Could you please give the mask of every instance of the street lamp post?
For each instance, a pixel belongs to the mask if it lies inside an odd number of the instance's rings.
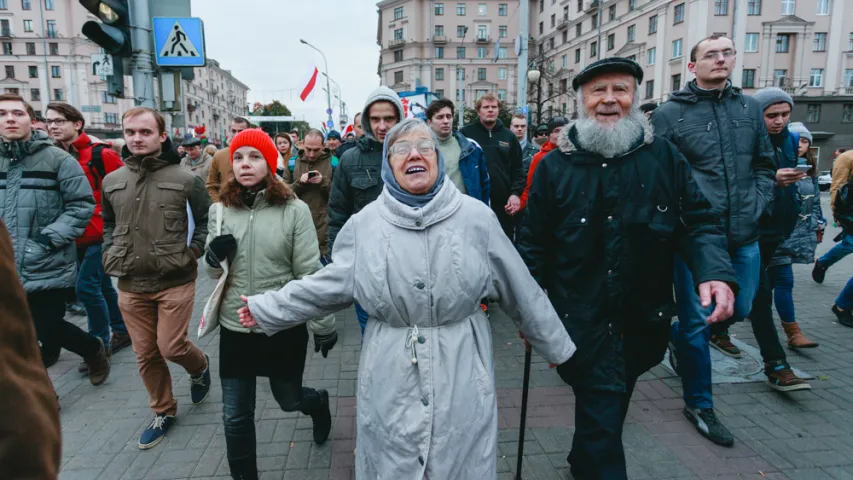
[[[333,83],[335,84],[338,89],[338,97],[337,97],[340,102],[340,111],[341,119],[347,113],[346,104],[342,98],[342,89],[340,85],[336,81],[330,77],[324,72],[324,76]]]
[[[537,118],[536,125],[541,124],[541,72],[537,69],[535,61],[532,69],[527,72],[527,76],[529,83],[537,83]]]
[[[306,45],[320,53],[324,60],[325,68],[325,73],[327,86],[326,90],[327,96],[327,106],[328,122],[331,122],[332,126],[334,123],[332,117],[331,99],[329,79],[328,73],[328,63],[326,58],[323,52],[319,49],[303,39],[299,39],[301,43]]]

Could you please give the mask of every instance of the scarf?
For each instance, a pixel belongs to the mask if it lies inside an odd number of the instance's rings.
[[[422,208],[433,199],[442,187],[446,175],[444,159],[436,143],[437,164],[438,174],[435,182],[427,194],[417,195],[413,194],[405,190],[400,186],[395,177],[390,163],[388,137],[387,135],[383,147],[381,172],[381,176],[384,183],[389,192],[395,199],[408,206],[416,208]]]

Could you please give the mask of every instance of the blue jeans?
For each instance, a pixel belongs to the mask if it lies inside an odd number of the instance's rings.
[[[105,274],[102,262],[102,244],[96,244],[83,249],[78,249],[78,275],[76,285],[77,296],[87,312],[89,333],[103,340],[105,347],[109,348],[110,332],[124,335],[128,334],[118,303],[118,295],[109,276]]]
[[[231,461],[244,459],[256,456],[255,408],[256,404],[256,383],[257,377],[240,377],[238,378],[221,378],[223,405],[223,419],[227,453],[227,458]],[[316,390],[302,386],[300,381],[271,377],[269,381],[272,394],[282,410],[288,412],[299,411],[306,414],[311,414],[320,404],[320,398]]]
[[[713,408],[711,380],[711,364],[709,347],[710,333],[706,320],[716,306],[712,303],[709,307],[702,307],[694,283],[692,274],[686,264],[680,257],[676,255],[674,273],[675,293],[678,307],[679,321],[673,323],[671,330],[671,338],[676,350],[678,367],[683,386],[683,398],[686,405],[693,408]],[[761,266],[760,251],[757,242],[741,247],[732,253],[731,258],[739,288],[735,301],[733,321],[743,320],[750,312],[758,286]]]
[[[362,337],[363,337],[365,328],[369,318],[369,314],[361,307],[359,303],[355,302],[355,310],[357,315],[358,321],[360,325]]]
[[[826,269],[839,261],[849,254],[853,253],[853,235],[845,234],[840,242],[839,242],[823,255],[818,261],[823,268]]]
[[[777,312],[780,318],[783,323],[795,323],[796,321],[793,297],[794,276],[793,275],[792,264],[773,266],[768,269],[770,284],[774,292],[774,300]]]
[[[844,310],[853,310],[853,277],[848,281],[843,289],[835,301],[836,305]]]

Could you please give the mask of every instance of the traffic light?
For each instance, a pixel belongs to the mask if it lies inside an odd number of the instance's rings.
[[[128,0],[80,0],[81,4],[89,11],[100,19],[103,23],[95,21],[87,21],[82,28],[83,34],[110,54],[116,57],[130,57],[132,53]]]

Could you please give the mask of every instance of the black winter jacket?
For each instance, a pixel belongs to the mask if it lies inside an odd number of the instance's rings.
[[[698,183],[714,206],[724,213],[724,220],[730,247],[736,248],[759,240],[759,218],[770,211],[775,185],[775,156],[763,119],[763,113],[757,101],[743,94],[741,89],[727,85],[723,91],[706,91],[699,88],[694,80],[672,95],[671,99],[656,109],[651,118],[655,134],[670,140],[688,160]]]
[[[493,128],[489,131],[479,120],[462,128],[459,132],[466,137],[473,140],[483,148],[485,154],[491,185],[491,207],[496,214],[504,230],[511,238],[514,227],[513,219],[505,212],[504,208],[511,195],[521,196],[526,182],[522,164],[522,149],[515,135],[498,120]]]
[[[328,241],[328,253],[332,257],[335,238],[342,227],[351,217],[377,198],[383,189],[384,183],[381,178],[382,151],[383,147],[382,143],[363,135],[356,143],[356,147],[348,149],[340,160],[334,176],[329,200]]]
[[[534,173],[524,220],[518,238],[518,248],[532,275],[545,290],[578,349],[569,362],[557,370],[571,386],[625,392],[626,377],[636,377],[662,360],[668,340],[671,318],[676,314],[673,296],[673,262],[675,253],[681,254],[692,271],[696,285],[713,280],[736,283],[720,215],[699,189],[684,158],[670,142],[652,135],[651,125],[646,124],[644,135],[628,153],[610,160],[577,147],[575,127],[564,129],[559,138],[559,148],[544,156]]]

